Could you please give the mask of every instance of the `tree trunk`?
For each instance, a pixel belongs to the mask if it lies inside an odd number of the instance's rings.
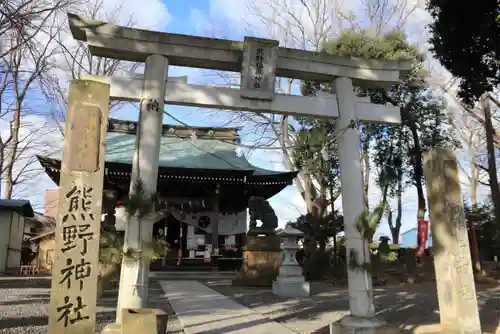
[[[411,132],[414,146],[413,148],[414,160],[414,173],[413,177],[415,186],[417,190],[418,204],[417,219],[424,219],[426,210],[426,202],[424,193],[423,188],[423,177],[422,154],[422,150],[419,137],[417,130],[416,124],[412,120],[408,123]]]
[[[484,115],[484,127],[485,131],[487,152],[488,160],[488,168],[489,182],[494,209],[495,217],[498,226],[500,224],[500,190],[498,182],[496,163],[495,149],[494,142],[494,131],[491,116],[492,118],[489,99],[487,93],[484,93],[481,97],[480,102]]]
[[[8,146],[5,172],[4,174],[5,190],[3,198],[6,199],[11,199],[13,191],[14,183],[14,166],[16,161],[19,143],[19,134],[20,122],[21,104],[19,100],[18,100],[15,112],[14,113],[13,118],[10,124],[10,129],[11,141]]]
[[[369,198],[368,191],[369,193],[370,170],[370,158],[369,151],[370,137],[369,132],[370,130],[365,124],[364,129],[364,136],[362,153],[363,155],[363,166],[364,188],[365,204],[366,208],[369,208]]]
[[[337,242],[336,238],[337,232],[337,225],[332,225],[334,226],[333,239],[333,253],[335,270],[337,269],[337,265],[339,262],[337,258],[337,252],[338,254],[337,246]],[[332,185],[331,184],[329,189],[330,193],[330,202],[332,214],[332,219],[335,212],[334,202],[333,199],[333,193],[334,193]]]
[[[2,184],[1,179],[2,181],[1,174],[2,174],[1,172],[4,168],[4,161],[5,151],[5,147],[0,137],[0,196],[2,193]]]
[[[394,239],[393,240],[393,244],[399,244],[399,235],[402,224],[402,214],[403,210],[402,205],[402,192],[403,194],[402,187],[402,180],[401,178],[398,182],[397,201],[397,213],[395,227],[393,235]]]
[[[477,203],[478,171],[477,165],[477,160],[475,152],[472,147],[472,139],[469,143],[469,147],[471,152],[472,157],[471,172],[471,208],[473,213],[477,212]],[[473,268],[476,273],[481,274],[482,272],[482,268],[480,258],[480,254],[477,242],[476,233],[476,228],[472,220],[469,227],[470,233],[470,249]]]

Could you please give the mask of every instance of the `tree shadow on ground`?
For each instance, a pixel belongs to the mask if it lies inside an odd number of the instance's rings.
[[[29,327],[40,326],[44,326],[48,324],[48,317],[44,316],[33,316],[31,317],[23,317],[19,318],[9,317],[2,317],[0,320],[0,329],[15,328]]]
[[[51,281],[50,277],[40,276],[0,276],[0,289],[17,289],[38,288],[43,289],[45,288],[50,289]]]
[[[340,318],[349,311],[349,301],[346,289],[340,289],[320,283],[311,283],[311,297],[303,298],[288,298],[275,296],[270,288],[237,287],[219,282],[218,284],[206,283],[209,287],[258,312],[278,322],[285,322],[297,320],[316,320],[326,313],[334,313],[333,317]],[[375,288],[375,305],[378,315],[382,316],[391,324],[407,330],[411,333],[416,332],[416,327],[436,324],[440,322],[436,292],[435,283],[423,283],[414,285],[403,285]],[[483,331],[494,334],[499,321],[498,309],[500,309],[500,287],[477,285],[478,304]],[[330,333],[324,328],[317,333]]]
[[[28,299],[23,299],[4,301],[0,301],[0,305],[7,306],[26,305],[30,304],[47,303],[49,302],[49,298],[30,298]]]

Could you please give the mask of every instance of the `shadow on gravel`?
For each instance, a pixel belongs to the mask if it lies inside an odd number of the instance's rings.
[[[18,289],[31,288],[50,289],[51,283],[50,278],[42,277],[35,277],[23,276],[19,277],[9,276],[0,276],[0,289]]]
[[[31,327],[38,326],[43,326],[48,324],[48,318],[41,316],[33,316],[35,317],[17,318],[4,317],[0,319],[0,329],[13,328]]]
[[[0,305],[7,306],[23,305],[30,304],[38,304],[47,303],[49,302],[49,298],[31,298],[29,299],[14,300],[8,301],[4,301],[0,302]]]
[[[108,323],[113,322],[115,321],[116,313],[115,311],[108,311],[104,312],[100,312],[96,313],[96,322],[99,323]]]

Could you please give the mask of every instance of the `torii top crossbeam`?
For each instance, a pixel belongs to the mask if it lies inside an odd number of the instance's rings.
[[[411,67],[410,61],[395,61],[373,60],[334,56],[329,54],[278,47],[278,41],[246,37],[244,42],[151,31],[120,26],[94,20],[87,19],[68,12],[69,25],[74,38],[86,42],[92,55],[122,60],[144,62],[149,55],[154,54],[166,56],[169,60],[170,65],[202,68],[209,69],[242,72],[244,50],[248,43],[257,42],[274,48],[275,66],[275,76],[306,80],[312,80],[329,82],[340,76],[352,78],[354,84],[363,87],[386,87],[395,83],[408,74]]]

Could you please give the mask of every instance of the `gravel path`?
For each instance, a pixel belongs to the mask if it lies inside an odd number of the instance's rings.
[[[19,333],[28,334],[32,334],[46,333],[47,331],[50,291],[50,278],[46,277],[12,277],[0,277],[0,334],[15,334]],[[151,281],[149,288],[149,299],[150,307],[162,309],[169,314],[167,334],[180,334],[184,333],[181,326],[174,313],[167,299],[163,297],[163,291],[157,282]],[[97,321],[97,330],[101,330],[105,325],[114,321],[116,312],[117,290],[110,290],[105,292],[103,296],[98,302]]]

